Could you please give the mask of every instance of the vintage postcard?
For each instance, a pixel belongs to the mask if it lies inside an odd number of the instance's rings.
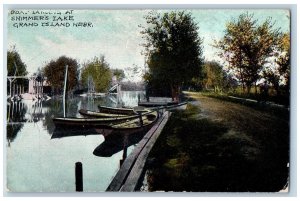
[[[30,8],[22,9],[9,7],[6,11],[6,57],[5,76],[7,85],[5,101],[7,110],[5,119],[6,133],[5,143],[6,155],[6,192],[54,193],[77,192],[240,192],[290,192],[290,136],[291,52],[291,11],[287,9],[228,9],[170,9],[108,9],[94,8],[88,9]]]

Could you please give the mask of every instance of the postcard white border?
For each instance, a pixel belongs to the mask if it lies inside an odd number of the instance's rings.
[[[116,197],[149,197],[192,197],[249,197],[293,197],[297,196],[297,141],[297,123],[297,105],[298,101],[297,86],[297,76],[299,72],[297,70],[297,45],[299,42],[297,40],[297,4],[275,4],[278,2],[270,1],[266,1],[272,4],[260,4],[262,1],[256,4],[242,4],[238,1],[226,1],[229,3],[234,2],[240,4],[213,4],[217,1],[214,0],[207,2],[212,4],[194,4],[195,2],[191,5],[191,1],[187,0],[180,4],[175,4],[178,1],[174,1],[174,4],[161,4],[161,1],[150,1],[154,3],[142,4],[137,4],[140,2],[136,2],[132,4],[124,4],[120,1],[109,1],[111,4],[97,4],[89,5],[86,3],[95,3],[95,1],[87,0],[83,2],[87,4],[69,4],[58,0],[50,1],[57,4],[42,4],[41,1],[30,1],[31,4],[21,4],[25,1],[18,1],[14,0],[10,1],[5,0],[4,3],[13,3],[11,4],[3,4],[2,11],[4,20],[5,20],[4,14],[8,9],[13,8],[68,8],[81,9],[85,8],[102,9],[135,9],[146,8],[154,9],[163,8],[167,9],[186,8],[232,8],[236,9],[245,8],[279,8],[290,9],[291,11],[292,56],[292,67],[291,104],[291,132],[290,139],[291,137],[290,150],[291,162],[290,166],[291,174],[290,192],[286,194],[282,193],[200,193],[135,193],[81,193],[83,194],[74,193],[8,193],[4,190],[5,186],[6,176],[5,172],[3,176],[3,184],[4,196],[25,197],[55,197],[60,196],[67,197],[71,196],[86,197],[105,197],[109,196]],[[6,63],[3,58],[6,58],[6,38],[7,36],[5,30],[6,23],[3,20],[2,35],[2,55],[3,67],[0,72],[5,78],[5,70]],[[0,109],[2,112],[1,119],[3,123],[6,112],[6,82],[3,78],[1,84],[4,90],[1,91],[2,99],[2,105],[0,102]],[[3,135],[3,142],[1,144],[3,152],[3,159],[2,163],[5,170],[6,155],[4,147],[5,135]],[[6,132],[5,127],[1,123],[1,129],[3,134]],[[297,1],[284,1],[288,3]],[[255,1],[251,1],[251,3],[255,3]],[[97,2],[102,3],[103,1]]]

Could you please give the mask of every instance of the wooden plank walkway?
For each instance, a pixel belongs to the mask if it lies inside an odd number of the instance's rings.
[[[158,121],[147,133],[144,137],[138,144],[137,146],[125,160],[120,169],[115,176],[106,190],[107,191],[134,191],[142,173],[147,157],[151,150],[155,142],[169,118],[170,114],[167,110]]]

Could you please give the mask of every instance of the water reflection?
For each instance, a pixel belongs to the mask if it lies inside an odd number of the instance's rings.
[[[9,145],[16,137],[23,127],[25,123],[36,123],[45,119],[45,113],[47,109],[48,108],[43,106],[44,101],[40,100],[34,100],[36,101],[28,100],[22,100],[20,101],[8,101],[7,104],[7,138]]]
[[[25,115],[27,111],[27,106],[24,102],[18,101],[8,101],[7,104],[7,121],[8,123],[15,122],[26,122],[25,117]]]
[[[133,145],[138,143],[143,137],[145,134],[145,132],[136,132],[138,133],[130,134],[125,134],[121,135],[121,134],[112,133],[109,135],[105,137],[105,141],[102,143],[96,148],[95,149],[93,153],[95,156],[104,157],[110,157],[115,154]]]
[[[75,192],[74,177],[74,164],[79,161],[82,162],[84,170],[84,191],[95,192],[104,191],[119,168],[120,158],[122,162],[133,149],[134,144],[138,142],[141,137],[134,139],[135,134],[127,139],[123,136],[118,137],[113,135],[105,137],[97,132],[91,132],[85,129],[81,131],[77,129],[73,132],[61,130],[56,130],[51,118],[63,115],[62,102],[62,97],[57,97],[46,101],[35,102],[31,100],[23,100],[13,103],[8,102],[7,110],[7,188],[12,192]],[[97,105],[102,105],[118,107],[118,104],[127,107],[137,106],[137,96],[138,92],[123,92],[120,100],[114,101],[117,97],[116,95],[109,97],[81,97],[79,96],[69,97],[67,104],[67,116],[72,117],[81,117],[77,110],[82,109],[97,110]],[[100,146],[103,155],[111,155],[111,157],[98,157],[92,153]]]
[[[115,154],[129,147],[138,143],[143,137],[146,133],[146,130],[133,133],[126,134],[117,132],[113,132],[108,135],[104,135],[98,131],[97,129],[91,128],[78,128],[74,129],[70,128],[58,128],[60,129],[55,129],[51,137],[51,139],[70,137],[79,136],[100,135],[103,135],[104,139],[105,139],[93,152],[94,156],[105,157],[110,157]],[[124,160],[126,157],[126,153],[123,157]]]
[[[25,117],[25,115],[27,111],[27,106],[22,102],[18,101],[12,102],[14,101],[8,101],[7,104],[7,135],[8,147],[13,142],[16,137],[18,133],[23,127],[24,126],[23,123],[26,122]]]
[[[86,128],[80,127],[73,129],[75,128],[68,128],[70,127],[63,128],[59,127],[61,128],[55,128],[53,134],[52,133],[51,139],[60,138],[68,137],[81,136],[96,135],[100,135],[100,134],[96,132],[94,128]]]
[[[119,166],[121,167],[123,163],[127,157],[127,151],[129,147],[133,145],[134,146],[140,141],[141,141],[144,136],[146,132],[136,132],[138,133],[129,134],[125,134],[111,133],[110,135],[106,136],[104,142],[103,142],[98,146],[97,146],[93,152],[94,155],[100,157],[111,157],[116,154],[122,151],[122,159],[121,157],[120,162]]]
[[[63,116],[63,102],[61,98],[54,98],[47,102],[45,105],[48,109],[45,113],[45,117],[43,121],[43,125],[50,135],[52,135],[55,129],[55,126],[52,120],[53,117],[59,116]],[[67,110],[67,116],[73,116],[73,117],[77,115],[78,107],[80,100],[79,98],[72,98],[74,99],[69,99],[66,105],[67,107],[66,112]]]
[[[7,104],[7,134],[8,146],[12,143],[24,126],[24,124],[29,124],[33,123],[34,124],[45,119],[45,113],[47,109],[48,108],[43,106],[44,101],[40,100],[34,100],[36,101],[28,100],[22,100],[20,101],[8,101]]]
[[[7,127],[7,138],[8,146],[10,146],[10,145],[14,140],[16,137],[18,133],[23,127],[25,125],[21,124],[8,124]]]
[[[7,102],[7,139],[9,143],[13,142],[13,141],[17,136],[22,129],[24,123],[36,123],[41,121],[44,129],[46,130],[49,135],[55,138],[66,135],[73,136],[80,134],[82,135],[95,134],[95,131],[87,129],[81,130],[73,130],[56,129],[55,131],[55,126],[52,120],[53,117],[63,116],[63,106],[62,97],[54,97],[48,101],[40,100],[33,101],[31,100],[24,100],[12,102],[11,101]],[[77,96],[69,97],[66,105],[67,117],[82,117],[78,112],[79,109],[86,109],[96,111],[99,104],[112,107],[132,107],[137,105],[137,99],[139,93],[142,97],[144,93],[141,91],[122,91],[122,93],[118,95],[114,94],[108,95],[104,97],[94,97],[90,96],[84,97]]]

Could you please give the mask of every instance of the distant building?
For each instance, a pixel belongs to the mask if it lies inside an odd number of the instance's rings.
[[[28,93],[33,94],[35,94],[39,92],[47,93],[51,92],[51,86],[48,84],[47,79],[44,79],[43,83],[42,84],[38,82],[34,79],[29,79],[28,89]]]
[[[118,81],[116,76],[112,76],[112,84],[111,85],[113,86],[119,83],[118,82]]]

